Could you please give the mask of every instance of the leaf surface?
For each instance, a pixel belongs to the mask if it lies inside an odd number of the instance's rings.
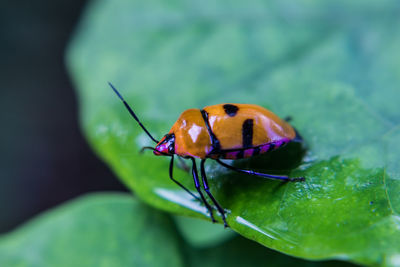
[[[400,43],[398,7],[395,1],[326,1],[322,2],[298,1],[294,3],[287,1],[212,2],[162,1],[95,1],[89,5],[68,53],[68,65],[76,84],[81,106],[82,127],[93,148],[115,171],[124,183],[146,202],[161,209],[179,214],[207,219],[206,209],[168,179],[168,158],[155,156],[149,151],[139,154],[141,147],[153,144],[134,121],[108,86],[107,81],[113,82],[130,104],[148,129],[157,139],[167,133],[182,111],[219,103],[252,103],[266,107],[282,117],[293,116],[292,123],[305,139],[305,147],[290,145],[279,151],[247,160],[228,162],[236,166],[271,173],[284,173],[293,177],[304,176],[307,182],[285,184],[234,173],[208,160],[206,168],[211,189],[215,197],[228,212],[228,223],[233,230],[264,245],[291,255],[311,259],[343,259],[369,265],[400,265],[400,190],[399,144],[400,54],[398,50]],[[173,174],[186,186],[194,191],[191,175],[176,167]]]
[[[84,196],[58,207],[39,216],[11,233],[0,237],[0,266],[103,266],[193,266],[220,266],[224,263],[231,267],[242,266],[285,266],[290,263],[299,266],[309,266],[309,262],[287,256],[264,248],[256,243],[239,236],[221,244],[206,248],[197,248],[185,242],[171,224],[170,217],[159,211],[150,208],[132,197],[125,194],[107,193],[98,193]],[[343,266],[344,262],[331,261],[313,264],[317,266]]]
[[[80,198],[44,214],[15,231],[0,238],[0,266],[134,266],[165,266],[165,261],[174,266],[184,266],[179,246],[179,240],[170,219],[166,216],[145,206],[130,196],[123,194],[102,194],[94,194]]]

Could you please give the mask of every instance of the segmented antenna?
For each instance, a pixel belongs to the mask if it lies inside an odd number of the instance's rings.
[[[117,95],[123,103],[129,112],[132,116],[138,123],[141,127],[146,133],[155,143],[159,143],[147,130],[142,123],[141,123],[136,115],[128,104],[124,99],[113,85],[109,82],[108,83],[113,90]]]

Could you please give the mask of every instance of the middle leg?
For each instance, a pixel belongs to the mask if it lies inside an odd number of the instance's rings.
[[[191,158],[192,162],[192,174],[194,179],[195,187],[198,192],[199,193],[204,204],[208,210],[210,214],[210,217],[213,223],[217,222],[216,221],[213,215],[213,211],[212,208],[206,200],[201,190],[197,170],[196,163],[194,158]]]
[[[205,190],[207,194],[210,198],[218,210],[221,215],[222,219],[224,223],[224,227],[228,227],[228,224],[227,224],[224,210],[217,201],[211,193],[209,187],[205,171],[204,164],[206,159],[203,159],[202,158],[200,167],[201,171],[201,175],[203,183],[204,190]]]

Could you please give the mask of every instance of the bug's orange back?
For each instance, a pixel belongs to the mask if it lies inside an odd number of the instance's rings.
[[[168,133],[175,135],[175,153],[182,156],[192,156],[200,158],[212,157],[213,158],[229,158],[233,159],[247,157],[266,152],[272,146],[278,147],[288,142],[296,137],[296,132],[289,124],[270,111],[257,105],[245,104],[221,104],[206,107],[202,110],[196,109],[191,109],[184,111]],[[215,142],[219,143],[217,148]]]
[[[172,127],[169,133],[174,134],[175,138],[175,154],[183,156],[191,156],[199,158],[206,158],[206,157],[212,149],[212,145],[209,133],[207,129],[206,124],[203,118],[199,109],[190,109],[183,112],[175,123]]]
[[[230,149],[236,149],[260,146],[264,144],[278,141],[285,138],[294,139],[296,134],[292,126],[270,111],[257,105],[249,104],[222,104],[205,107],[204,110],[208,113],[208,117],[211,129],[221,143],[221,149],[225,150]],[[247,138],[243,138],[243,137],[247,130]]]

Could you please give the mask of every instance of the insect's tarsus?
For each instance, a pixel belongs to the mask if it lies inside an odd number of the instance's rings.
[[[109,82],[108,83],[113,90],[121,100],[129,112],[132,116],[138,123],[141,127],[146,133],[155,143],[159,143],[159,141],[158,141],[151,135],[140,121],[136,115],[128,104],[125,100],[113,85]]]

